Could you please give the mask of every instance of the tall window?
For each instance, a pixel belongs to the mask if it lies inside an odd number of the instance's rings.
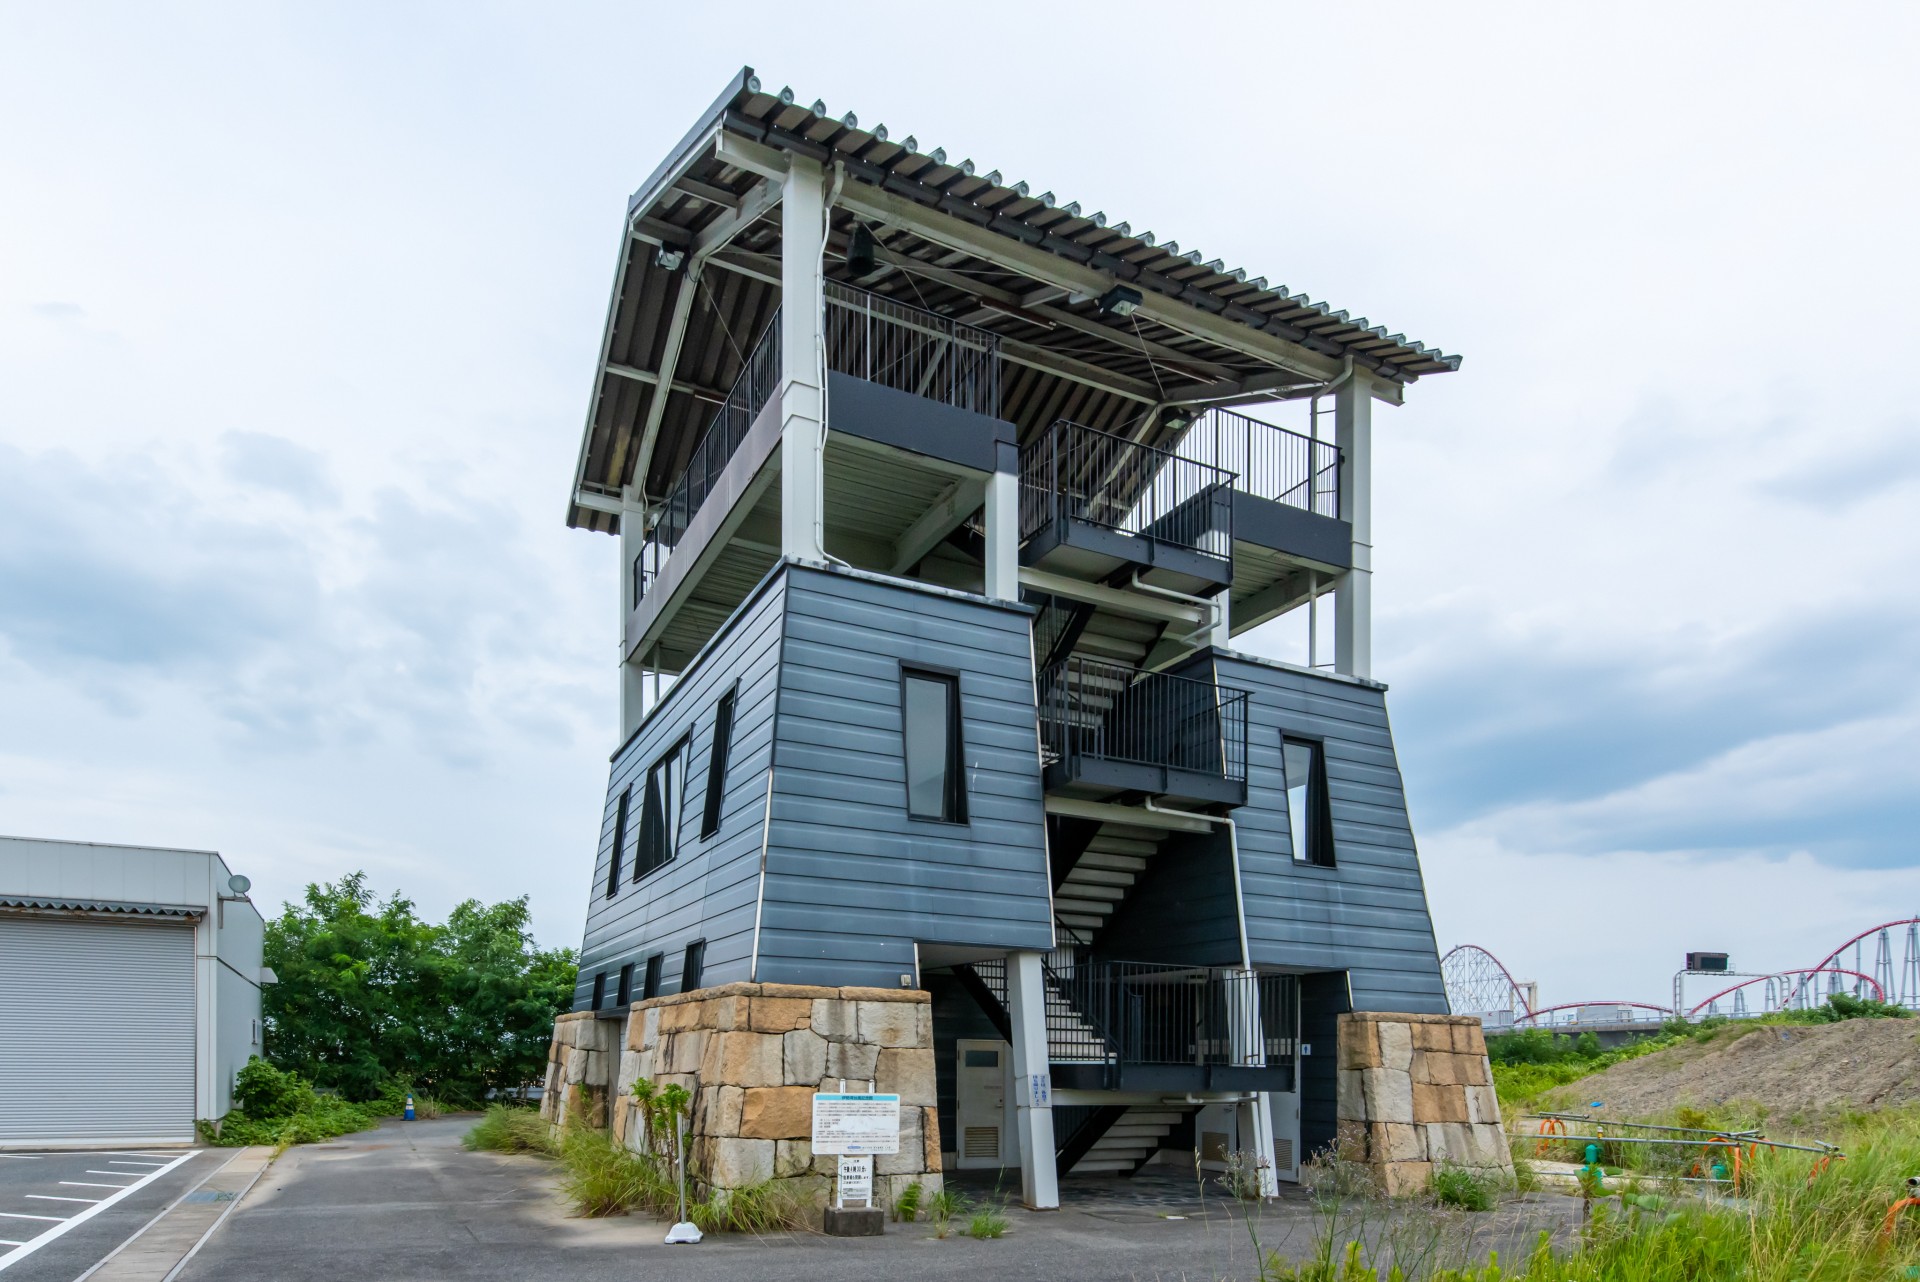
[[[678,847],[689,741],[683,738],[647,770],[642,801],[642,811],[635,863],[634,881],[639,881],[674,858]]]
[[[618,892],[628,820],[631,794],[631,787],[621,793],[617,801],[606,895],[611,899]]]
[[[725,795],[725,781],[731,738],[736,692],[730,689],[718,702],[707,776],[700,837],[704,839],[714,836],[720,828]]]
[[[617,1007],[626,1007],[632,1000],[632,984],[634,969],[634,964],[630,962],[623,965],[619,971],[616,1002]]]
[[[903,675],[903,720],[908,809],[910,817],[951,822],[966,822],[965,795],[962,761],[958,681],[954,676],[907,670]]]
[[[606,991],[606,972],[599,972],[594,975],[591,999],[591,1009],[598,1011],[604,1003]]]
[[[646,961],[642,994],[643,999],[653,998],[661,995],[662,977],[664,954],[656,953],[649,956]]]
[[[705,940],[699,940],[687,945],[684,956],[680,991],[684,993],[696,990],[701,986],[704,958]]]
[[[1321,866],[1334,866],[1334,852],[1328,804],[1323,745],[1317,741],[1288,738],[1283,740],[1283,761],[1293,856],[1296,861]]]

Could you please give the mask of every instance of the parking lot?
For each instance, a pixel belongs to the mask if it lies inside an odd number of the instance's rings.
[[[233,1155],[229,1152],[154,1149],[117,1151],[0,1152],[0,1273],[10,1282],[44,1278],[72,1282]]]

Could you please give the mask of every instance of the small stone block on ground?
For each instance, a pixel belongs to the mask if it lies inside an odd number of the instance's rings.
[[[884,1235],[885,1213],[880,1207],[854,1208],[837,1208],[829,1205],[824,1212],[823,1231],[827,1236],[854,1237],[875,1237]]]

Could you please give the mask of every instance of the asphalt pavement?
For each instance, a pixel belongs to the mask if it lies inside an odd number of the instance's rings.
[[[631,1282],[636,1279],[821,1282],[910,1277],[917,1282],[994,1279],[1231,1279],[1258,1276],[1255,1252],[1241,1208],[1216,1199],[1191,1206],[1160,1205],[1139,1196],[1078,1196],[1062,1211],[1039,1213],[1007,1208],[1008,1231],[1002,1239],[936,1238],[927,1224],[890,1224],[880,1239],[832,1239],[809,1233],[712,1236],[698,1246],[665,1246],[666,1223],[638,1215],[589,1220],[568,1217],[552,1163],[537,1158],[466,1152],[459,1140],[475,1119],[471,1116],[396,1123],[326,1144],[296,1147],[279,1159],[187,1265],[178,1282],[334,1282],[341,1277],[400,1282],[415,1279],[513,1279],[517,1282]],[[1315,1210],[1303,1195],[1257,1210],[1253,1231],[1265,1247],[1302,1255],[1315,1238]],[[1500,1237],[1530,1240],[1534,1229],[1525,1216],[1485,1221]]]
[[[4,1282],[73,1282],[233,1155],[231,1150],[218,1151],[158,1148],[132,1151],[107,1150],[0,1152],[0,1279]]]

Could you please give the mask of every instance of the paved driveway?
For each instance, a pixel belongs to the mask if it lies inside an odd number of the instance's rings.
[[[850,1240],[798,1234],[711,1237],[699,1245],[666,1247],[663,1224],[640,1216],[588,1221],[568,1218],[556,1190],[555,1166],[539,1159],[466,1152],[458,1142],[473,1118],[397,1123],[328,1144],[296,1147],[279,1160],[185,1269],[178,1282],[333,1282],[339,1279],[513,1279],[517,1282],[630,1282],[634,1279],[821,1282],[910,1277],[916,1282],[997,1279],[1233,1279],[1257,1275],[1246,1226],[1218,1202],[1206,1215],[1170,1220],[1166,1208],[1119,1199],[1092,1199],[1055,1213],[1008,1210],[1009,1233],[998,1241],[936,1240],[926,1225],[890,1225],[883,1239]],[[1313,1240],[1313,1211],[1302,1199],[1266,1209],[1256,1229],[1267,1244],[1303,1253]]]

